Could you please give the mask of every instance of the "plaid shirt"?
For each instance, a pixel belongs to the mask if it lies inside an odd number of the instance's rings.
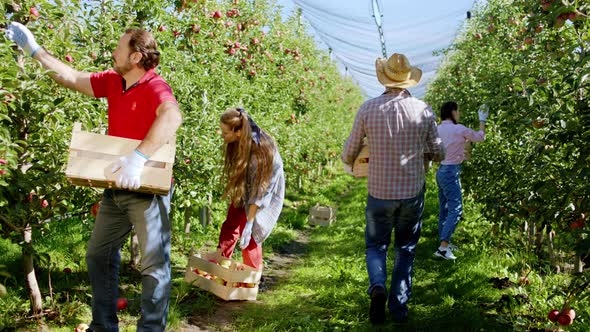
[[[405,199],[416,197],[422,188],[425,182],[424,160],[426,155],[437,161],[444,159],[445,150],[437,132],[436,119],[430,107],[422,101],[411,96],[408,91],[388,93],[366,101],[359,109],[350,135],[346,142],[342,155],[343,162],[351,166],[360,151],[365,137],[368,139],[369,150],[368,193],[375,198],[392,200]]]

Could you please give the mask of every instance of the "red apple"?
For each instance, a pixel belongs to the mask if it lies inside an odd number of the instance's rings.
[[[290,115],[291,119],[295,120],[296,117],[295,114],[292,114]]]
[[[96,217],[99,211],[100,207],[100,202],[96,202],[96,203],[92,205],[91,210],[91,214],[95,217]]]
[[[256,71],[253,69],[249,71],[249,75],[252,76],[256,76]]]
[[[187,158],[184,160],[185,165],[186,164],[187,165],[191,164],[191,159]]]
[[[542,32],[544,27],[541,23],[540,26],[539,24],[536,28],[535,26],[535,32],[538,33]]]
[[[2,165],[6,165],[7,163],[8,162],[4,159],[0,159],[0,164]]]
[[[123,310],[127,307],[128,303],[128,302],[126,298],[118,298],[117,301],[117,310],[119,311]]]
[[[257,45],[260,42],[258,38],[254,38],[251,40],[251,44]]]
[[[4,175],[8,172],[6,170],[2,169],[0,169],[0,175]]]
[[[530,45],[534,43],[534,39],[530,37],[526,37],[524,40],[524,43]]]
[[[40,15],[37,9],[35,8],[37,7],[30,7],[30,10],[29,11],[31,15],[35,17],[39,17]]]
[[[568,326],[572,324],[574,318],[568,314],[560,313],[558,317],[558,323],[562,326]],[[575,318],[575,315],[574,316]]]
[[[72,272],[71,268],[67,267],[63,269],[63,273],[67,273],[68,274],[72,273]]]
[[[544,122],[546,122],[542,119],[537,119],[533,120],[532,124],[534,128],[538,129],[543,127],[544,126]]]
[[[559,311],[554,309],[555,310],[551,310],[548,314],[548,319],[553,322],[557,322],[559,314]]]
[[[236,53],[236,49],[234,48],[230,48],[227,52],[229,53],[227,54],[234,55]]]
[[[218,11],[213,12],[211,16],[212,17],[216,19],[218,19],[222,17],[222,15],[221,11],[217,10]]]
[[[518,282],[520,283],[518,284],[525,286],[530,284],[530,281],[528,277],[524,276],[523,276],[521,277],[520,277]]]
[[[167,31],[165,30],[167,29],[166,26],[162,25],[157,29],[161,32]]]
[[[48,24],[47,28],[48,26],[48,30],[49,29],[53,30],[54,29],[54,25],[52,24]]]
[[[569,225],[572,230],[576,229],[580,229],[584,227],[584,220],[580,218],[578,219],[577,219]]]
[[[91,52],[90,55],[90,57],[94,60],[98,59],[97,58],[97,54],[95,52]]]
[[[43,208],[47,208],[49,205],[48,201],[44,199],[43,201],[42,199],[41,206]]]
[[[66,61],[71,63],[74,62],[74,58],[69,54],[68,53],[65,57],[65,59]]]
[[[199,33],[200,31],[200,26],[196,24],[192,24],[191,28],[194,33]]]

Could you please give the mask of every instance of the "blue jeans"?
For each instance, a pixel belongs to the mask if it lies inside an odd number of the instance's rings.
[[[386,265],[387,251],[391,241],[392,229],[396,238],[394,242],[395,257],[388,301],[389,312],[398,320],[406,319],[408,312],[407,303],[411,295],[412,285],[412,274],[416,248],[420,235],[422,224],[422,215],[424,207],[424,187],[416,198],[396,200],[384,200],[375,198],[369,195],[366,208],[366,229],[365,233],[366,251],[366,261],[370,285],[368,291],[370,295],[375,286],[380,286],[387,290],[386,283],[387,276]]]
[[[439,214],[438,231],[440,241],[450,241],[462,214],[462,195],[460,179],[461,165],[440,165],[436,175],[436,179],[438,187],[439,207]]]
[[[118,331],[118,323],[116,303],[118,296],[118,276],[120,264],[120,250],[133,227],[138,237],[141,254],[142,291],[141,304],[141,316],[137,325],[137,331],[165,331],[171,285],[170,248],[171,232],[171,224],[169,219],[170,201],[173,191],[172,187],[169,194],[165,196],[110,189],[104,191],[101,204],[87,249],[86,258],[92,289],[92,321],[90,328],[94,331]]]

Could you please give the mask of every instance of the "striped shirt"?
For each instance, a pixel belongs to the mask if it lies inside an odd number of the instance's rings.
[[[425,182],[424,157],[427,153],[436,161],[444,159],[445,151],[437,132],[436,119],[430,107],[404,90],[391,92],[366,101],[360,108],[356,116],[351,133],[345,144],[342,156],[343,163],[352,165],[362,146],[364,137],[368,139],[369,151],[368,192],[373,197],[380,199],[405,199],[417,197]]]
[[[454,165],[461,164],[465,159],[465,145],[467,141],[480,142],[485,139],[485,134],[483,130],[477,131],[477,132],[460,124],[455,124],[450,120],[443,120],[437,129],[439,134],[446,149],[446,158],[440,163],[443,165]]]
[[[250,193],[255,192],[254,188],[249,187],[254,182],[257,166],[256,159],[251,156],[248,171],[248,182],[246,196],[246,201],[248,205],[253,204],[257,205],[258,209],[256,214],[252,231],[252,236],[257,244],[262,244],[268,237],[271,233],[279,217],[282,210],[285,192],[285,179],[283,167],[283,162],[277,147],[273,157],[273,170],[270,182],[266,192],[259,197],[250,197]]]

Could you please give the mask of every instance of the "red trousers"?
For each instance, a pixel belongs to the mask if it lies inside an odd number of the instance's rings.
[[[222,225],[217,249],[221,249],[222,257],[231,258],[235,246],[239,240],[245,227],[247,221],[247,217],[245,207],[236,208],[231,203],[228,210],[226,219]],[[254,268],[259,269],[262,265],[262,247],[256,243],[252,236],[248,247],[242,250],[243,263]]]

